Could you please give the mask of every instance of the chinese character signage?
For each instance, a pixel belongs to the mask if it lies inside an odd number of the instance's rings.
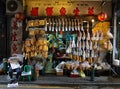
[[[25,9],[28,9],[24,11],[26,11],[26,15],[29,16],[73,16],[88,15],[98,15],[100,13],[101,9],[102,8],[98,5],[101,5],[101,1],[85,1],[83,4],[83,1],[78,1],[80,0],[76,1],[72,0],[73,1],[69,0],[25,0],[25,5],[23,5],[28,7]],[[105,6],[107,5],[107,7],[102,7],[104,8],[104,12],[108,13],[112,13],[110,12],[111,10],[111,2],[107,2]]]
[[[21,46],[22,40],[22,21],[17,20],[16,18],[12,18],[11,23],[11,29],[12,27],[11,32],[11,54],[16,53],[21,53],[21,48],[22,50]]]

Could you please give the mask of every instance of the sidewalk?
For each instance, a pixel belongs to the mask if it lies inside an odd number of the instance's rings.
[[[46,75],[44,76],[40,76],[38,80],[32,81],[19,81],[19,84],[30,84],[45,85],[67,85],[65,86],[69,85],[73,85],[71,86],[76,85],[113,85],[111,86],[115,85],[116,87],[116,85],[120,86],[120,77],[116,77],[106,76],[95,77],[95,80],[93,81],[89,80],[91,79],[90,77],[82,78],[81,77],[73,78],[66,76],[62,76],[50,75]],[[8,82],[7,75],[0,75],[0,84],[7,84]]]

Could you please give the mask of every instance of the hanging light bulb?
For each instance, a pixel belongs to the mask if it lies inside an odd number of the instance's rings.
[[[93,19],[90,21],[93,23],[96,21]]]
[[[105,4],[107,2],[103,1],[102,0],[101,7],[101,11],[98,15],[98,20],[103,21],[105,21],[107,18],[107,13],[106,13],[102,11],[103,9],[102,8]]]

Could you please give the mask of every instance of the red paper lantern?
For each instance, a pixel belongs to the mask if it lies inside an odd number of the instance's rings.
[[[20,14],[18,13],[16,13],[15,16],[16,19],[18,20],[20,16]]]
[[[101,12],[98,16],[98,20],[103,21],[105,21],[107,18],[107,13],[103,12]]]

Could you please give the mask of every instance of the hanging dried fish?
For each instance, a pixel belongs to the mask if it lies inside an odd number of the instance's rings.
[[[74,25],[75,31],[79,30],[77,28],[77,23],[75,18],[74,21]]]
[[[76,46],[75,42],[75,38],[73,36],[72,43],[72,48],[75,48]]]
[[[88,40],[86,40],[86,49],[89,50],[90,48]]]
[[[35,37],[32,37],[30,40],[30,44],[33,45],[35,45],[36,40]]]
[[[103,32],[101,31],[99,35],[100,39],[98,40],[102,40],[103,38]]]
[[[89,58],[90,56],[90,50],[86,50],[86,58]]]
[[[45,20],[45,28],[44,26],[45,31],[47,31],[47,27],[48,23],[46,18]]]
[[[65,29],[64,24],[65,26],[64,18],[62,18],[62,31],[65,31],[64,27]]]
[[[50,19],[52,20],[51,27],[52,27],[52,31],[54,31],[54,24],[55,26],[54,18]]]
[[[86,38],[85,33],[86,32],[82,31],[82,40],[85,40]]]
[[[96,35],[96,39],[94,40],[98,41],[100,37],[99,36],[99,32],[97,30]]]
[[[31,51],[35,51],[35,46],[33,44],[31,47]]]
[[[82,34],[80,30],[79,33],[78,39],[80,42],[82,38]]]
[[[82,43],[80,39],[79,44],[79,52],[82,48]]]
[[[86,57],[86,53],[84,49],[83,52],[83,60],[81,61],[85,61]]]
[[[85,41],[83,39],[82,44],[82,48],[84,51],[85,47]]]
[[[35,56],[37,56],[37,52],[35,50],[34,55]]]
[[[76,56],[76,60],[79,61],[79,52],[77,48]]]
[[[89,44],[90,43],[89,49],[92,50],[93,48],[92,49],[93,45],[93,44],[91,40],[90,40]]]
[[[72,31],[74,31],[74,19],[72,19]]]
[[[87,29],[87,38],[85,39],[90,40],[90,36],[89,29]]]
[[[50,18],[48,19],[49,23],[49,31],[51,31],[51,19]]]
[[[83,53],[82,49],[78,51],[80,52],[78,53],[80,57],[84,54]]]
[[[94,41],[96,39],[95,34],[93,31],[92,34],[93,34],[91,39]]]
[[[61,28],[61,21],[59,17],[58,21],[59,25],[59,28],[58,28],[60,32]]]
[[[72,28],[71,27],[72,23],[71,25],[71,19],[69,17],[68,22],[69,26],[69,30],[70,32]]]
[[[58,21],[59,20],[55,19],[55,29],[57,33],[58,31],[58,27],[59,23],[58,25]]]
[[[43,45],[42,47],[42,51],[48,51],[48,46],[47,45]]]
[[[87,22],[87,29],[89,29],[89,22]]]
[[[91,53],[91,57],[94,58],[95,57],[94,50],[92,50]]]
[[[98,42],[96,41],[95,40],[93,48],[96,49],[97,49],[98,45]]]
[[[84,31],[83,25],[79,26],[81,27],[81,31]]]
[[[31,39],[26,39],[25,42],[25,46],[30,46],[31,45],[30,40]]]
[[[77,30],[80,31],[80,23],[78,18],[77,21]]]
[[[69,45],[66,51],[66,53],[72,53],[72,42],[70,37],[70,40]]]
[[[77,40],[76,46],[78,49],[79,45],[79,40]]]
[[[65,22],[65,30],[68,31],[68,22],[66,17]]]

